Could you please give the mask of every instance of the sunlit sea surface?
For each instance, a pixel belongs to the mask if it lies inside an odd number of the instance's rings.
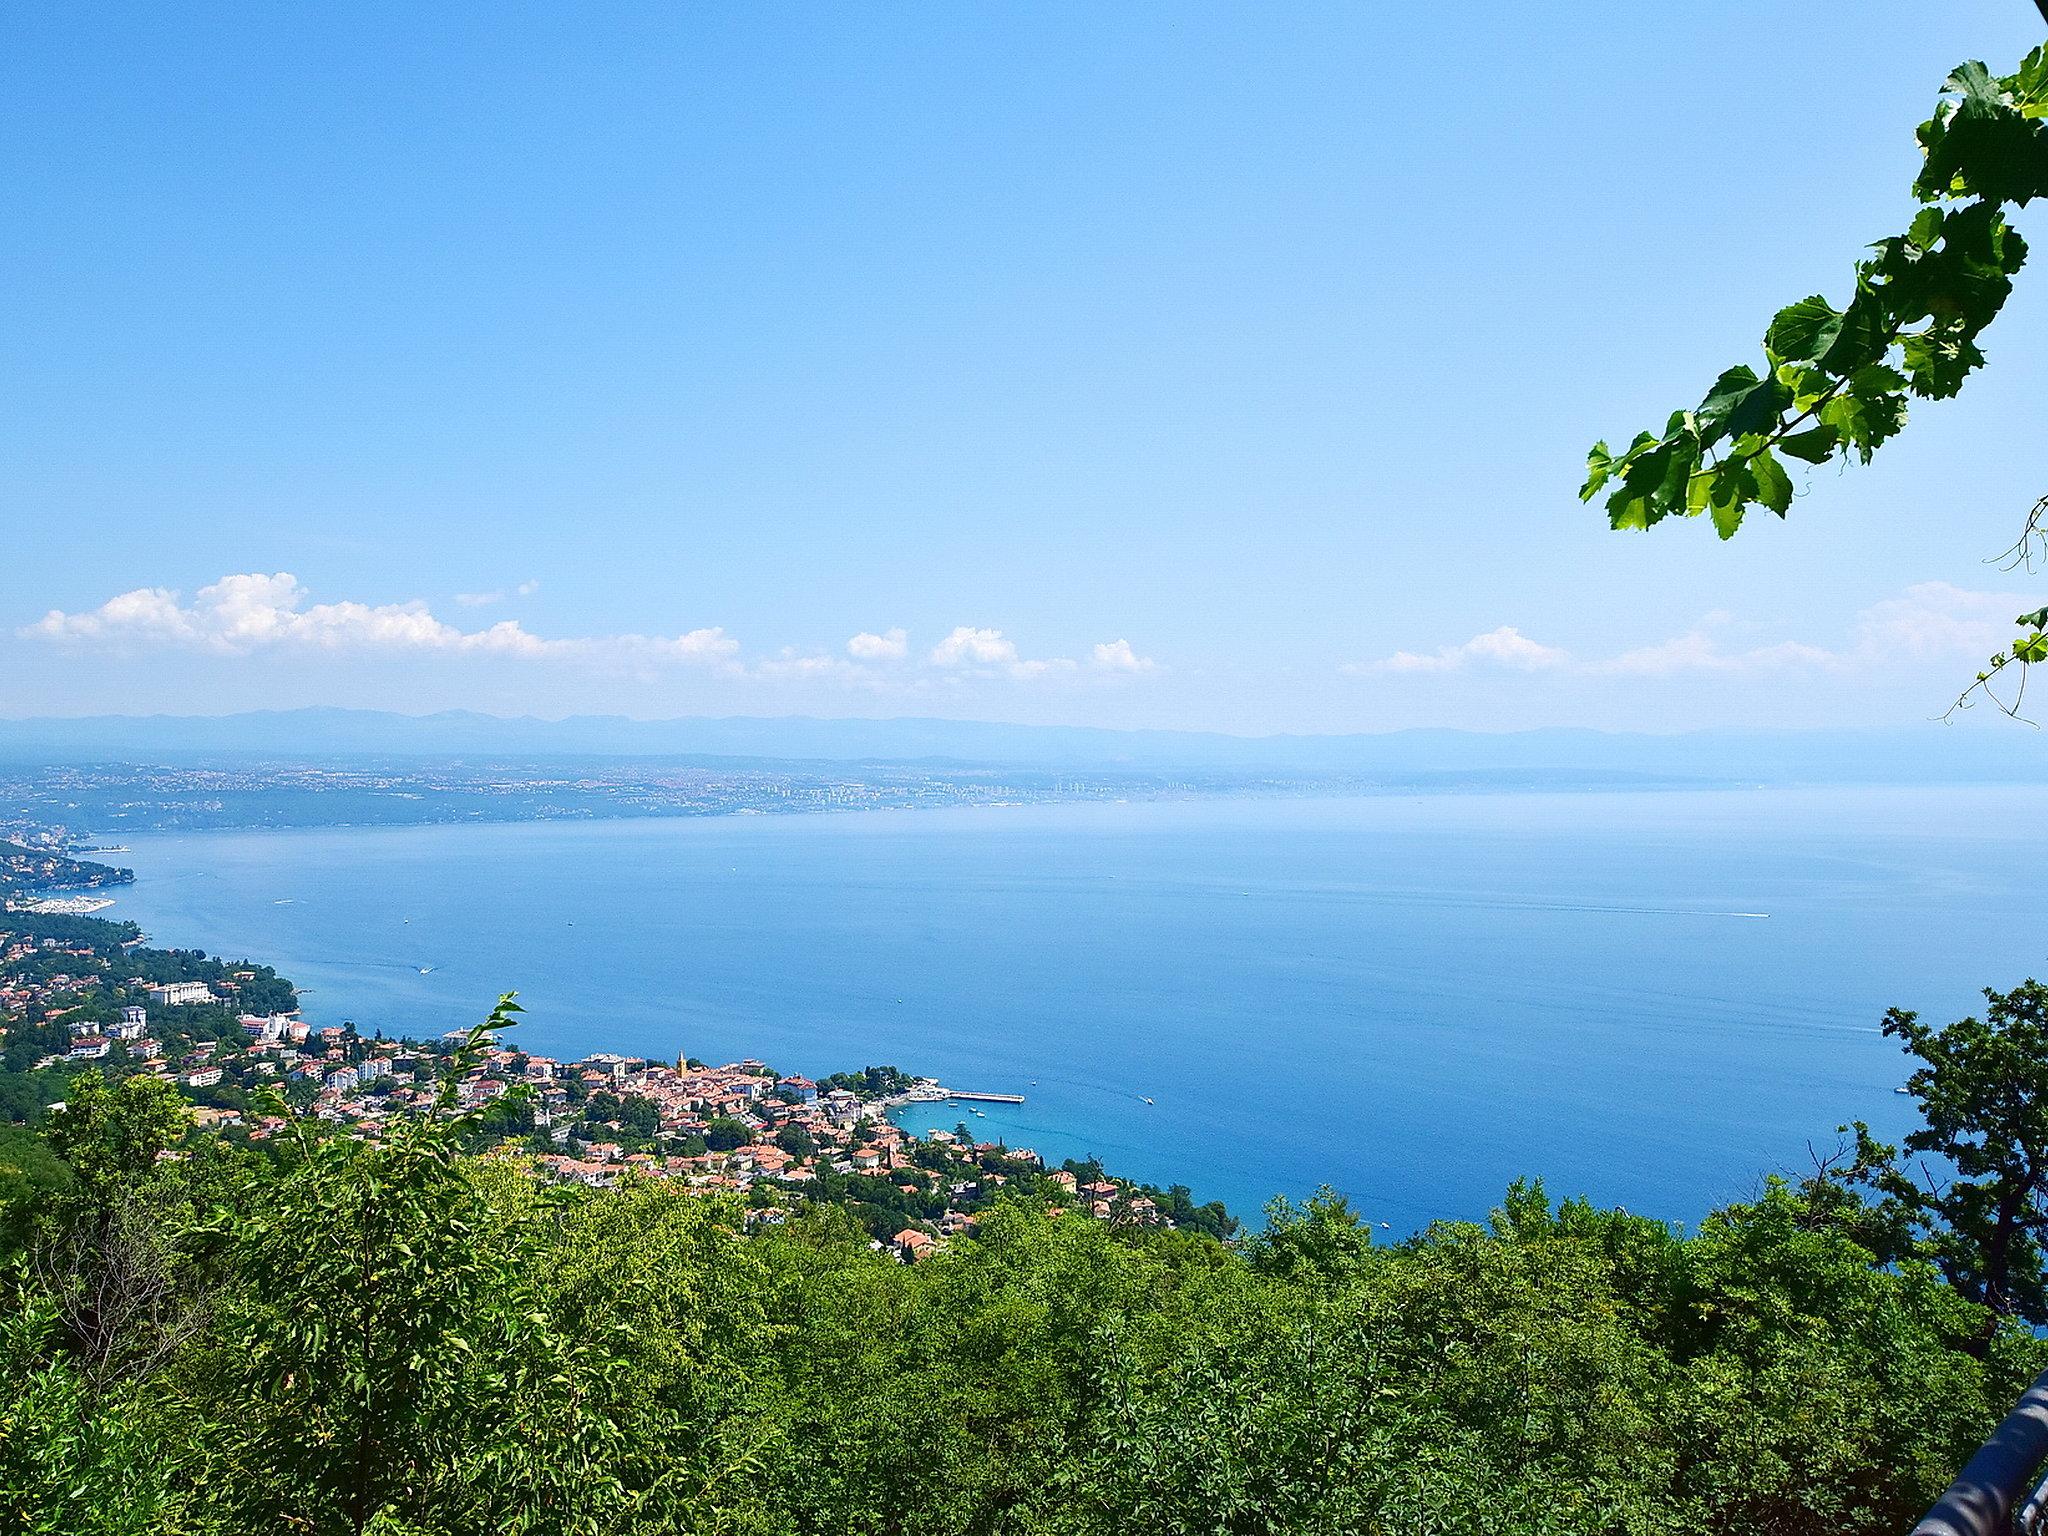
[[[264,959],[301,984],[312,1020],[429,1035],[474,1021],[506,989],[528,1008],[518,1042],[563,1057],[605,1048],[655,1057],[756,1058],[811,1075],[886,1062],[965,1088],[1025,1094],[1024,1106],[920,1111],[911,1125],[971,1125],[1051,1157],[1098,1154],[1114,1171],[1225,1200],[1247,1219],[1275,1192],[1301,1197],[1328,1183],[1399,1232],[1441,1216],[1482,1217],[1516,1176],[1683,1223],[1753,1190],[1767,1170],[1799,1170],[1852,1117],[1903,1131],[1902,1056],[1876,1029],[1888,1004],[1949,1018],[2048,964],[2034,909],[2048,841],[2048,791],[1946,789],[1268,799],[128,837],[137,880],[108,915],[137,919],[157,942]]]

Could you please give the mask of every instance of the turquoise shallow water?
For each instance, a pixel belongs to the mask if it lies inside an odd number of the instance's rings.
[[[109,915],[135,917],[157,941],[256,956],[301,982],[314,1020],[429,1034],[472,1021],[506,988],[529,1007],[522,1043],[563,1056],[601,1048],[722,1060],[751,1055],[809,1074],[886,1061],[967,1087],[1028,1095],[971,1123],[1052,1156],[1097,1153],[1115,1170],[1226,1200],[1248,1218],[1270,1194],[1334,1185],[1399,1231],[1440,1215],[1481,1216],[1517,1174],[1543,1174],[1552,1188],[1690,1223],[1860,1116],[1888,1134],[1903,1129],[1902,1058],[1875,1026],[1892,1002],[1947,1017],[2048,964],[2026,910],[2048,841],[2048,792],[1835,790],[1094,804],[848,815],[203,834],[129,839],[138,880]],[[913,1123],[950,1124],[965,1112],[941,1108]]]

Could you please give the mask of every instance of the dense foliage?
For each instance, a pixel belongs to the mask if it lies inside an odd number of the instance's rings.
[[[1019,1199],[914,1266],[881,1249],[843,1209],[813,1205],[776,1224],[752,1221],[739,1201],[648,1178],[597,1191],[544,1184],[513,1154],[468,1155],[476,1120],[453,1096],[373,1144],[305,1121],[269,1154],[187,1131],[171,1089],[143,1076],[108,1086],[87,1072],[41,1142],[0,1144],[9,1259],[0,1278],[0,1530],[51,1532],[1530,1532],[1894,1532],[1933,1496],[2048,1353],[2029,1330],[1971,1299],[1912,1245],[1882,1261],[1871,1234],[1903,1231],[1844,1174],[1767,1186],[1689,1233],[1516,1186],[1487,1224],[1445,1223],[1396,1246],[1379,1245],[1336,1196],[1275,1208],[1265,1231],[1234,1246],[1197,1233],[1098,1221]],[[1974,1053],[1986,1027],[1966,1022],[1907,1041],[1938,1074],[1940,1051]]]

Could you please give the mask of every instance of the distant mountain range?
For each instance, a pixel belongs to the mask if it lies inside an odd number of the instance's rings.
[[[1243,737],[1217,733],[1113,730],[934,719],[688,718],[644,721],[604,715],[551,720],[454,711],[416,716],[365,710],[316,708],[209,716],[108,716],[0,720],[0,756],[15,761],[181,762],[223,758],[305,762],[371,758],[499,759],[696,757],[822,762],[920,762],[1314,778],[1761,783],[1819,782],[1870,783],[2048,782],[2048,735],[2002,719],[1875,730],[1719,731],[1666,735],[1557,729],[1509,733],[1419,730],[1371,734]]]

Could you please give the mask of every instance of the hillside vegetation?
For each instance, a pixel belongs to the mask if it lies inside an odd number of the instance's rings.
[[[1694,1233],[1514,1187],[1487,1225],[1451,1223],[1382,1247],[1334,1196],[1274,1211],[1267,1231],[1233,1246],[1186,1230],[1125,1228],[1016,1201],[915,1266],[879,1251],[843,1211],[814,1207],[779,1225],[751,1225],[740,1202],[648,1178],[607,1190],[567,1189],[533,1178],[515,1155],[465,1156],[466,1118],[448,1101],[375,1144],[303,1123],[268,1154],[193,1132],[175,1092],[145,1075],[108,1085],[84,1071],[65,1109],[0,1144],[7,1296],[0,1304],[0,1530],[71,1533],[882,1532],[1893,1532],[1909,1525],[2048,1356],[2026,1325],[1907,1249],[1909,1213],[1858,1192],[1872,1158],[1716,1213]]]

